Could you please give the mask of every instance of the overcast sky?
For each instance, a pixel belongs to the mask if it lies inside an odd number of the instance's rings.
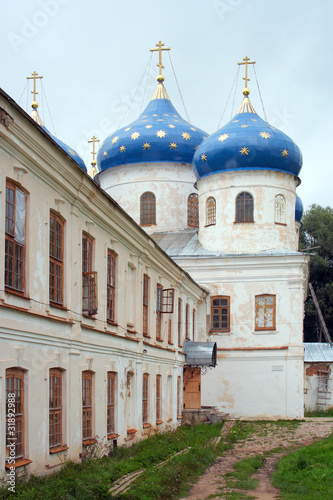
[[[2,0],[0,24],[1,64],[1,87],[30,114],[32,95],[27,93],[26,77],[36,70],[42,76],[47,103],[38,84],[39,112],[47,128],[53,133],[53,122],[57,137],[75,149],[90,163],[87,141],[94,135],[102,140],[119,127],[127,124],[137,117],[148,102],[156,85],[157,53],[153,55],[150,66],[150,50],[160,40],[172,49],[170,55],[184,102],[191,122],[209,133],[215,132],[221,119],[238,70],[237,64],[247,55],[256,63],[256,72],[268,122],[287,133],[303,151],[304,162],[298,192],[306,208],[313,203],[333,206],[332,196],[333,172],[330,145],[332,138],[332,112],[331,95],[333,76],[333,32],[332,28],[333,2],[328,0],[169,0],[162,2],[147,0],[94,0]],[[168,54],[163,56],[166,89],[178,112],[186,119],[185,112]],[[228,122],[241,103],[244,72],[240,71],[236,95],[232,93],[220,126]],[[258,114],[265,118],[254,72],[250,69],[250,99]]]

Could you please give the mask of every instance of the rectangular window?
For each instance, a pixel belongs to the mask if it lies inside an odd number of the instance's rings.
[[[181,401],[181,378],[179,375],[177,378],[177,418],[179,418],[182,416]]]
[[[161,312],[164,313],[169,313],[169,314],[173,313],[174,303],[174,289],[163,289],[162,294],[162,307]]]
[[[49,253],[50,251],[49,274],[49,299],[51,304],[63,305],[63,256],[64,234],[64,223],[58,216],[51,212],[50,217],[50,246]]]
[[[107,320],[113,323],[115,322],[115,301],[116,279],[116,254],[110,250],[108,250],[107,261]]]
[[[88,371],[83,371],[82,374],[82,437],[83,441],[85,441],[93,438],[92,421],[93,404],[92,399],[92,373]]]
[[[161,375],[156,375],[156,420],[157,422],[161,421]]]
[[[230,331],[230,297],[226,296],[216,296],[211,298],[211,331]]]
[[[168,320],[168,342],[169,344],[173,344],[172,339],[172,321],[170,317]]]
[[[49,448],[57,447],[62,445],[62,374],[61,370],[57,369],[51,369],[49,376]]]
[[[142,405],[142,417],[143,425],[144,425],[148,424],[148,379],[149,375],[147,373],[143,374],[143,386]]]
[[[180,297],[178,300],[178,346],[181,347],[182,347],[182,330],[181,326],[182,320],[182,300]]]
[[[193,309],[193,325],[192,323],[193,331],[193,339],[191,340],[195,341],[195,335],[196,319],[196,311],[197,310]]]
[[[187,340],[190,340],[189,333],[189,322],[190,308],[189,304],[186,304],[185,317],[185,336]]]
[[[97,314],[97,310],[98,306],[97,301],[97,272],[92,271],[93,241],[91,237],[84,233],[82,237],[82,261],[83,283],[83,313],[87,314],[91,316]]]
[[[255,331],[266,330],[276,330],[276,295],[259,295],[255,297]]]
[[[6,417],[7,415],[6,424],[6,456],[9,457],[9,444],[15,441],[15,459],[24,458],[24,378],[24,374],[23,370],[14,368],[6,370]],[[12,404],[14,404],[14,415],[12,412],[13,408]],[[14,416],[14,422],[12,420]]]
[[[146,275],[144,275],[143,282],[143,335],[148,337],[148,314],[149,294],[149,277]]]
[[[26,215],[26,196],[14,183],[7,181],[6,186],[5,215],[5,286],[22,294],[25,289],[25,237]]]
[[[157,283],[156,296],[156,339],[161,340],[161,321],[162,301],[162,295],[163,289],[162,285],[158,284]]]
[[[116,383],[116,373],[112,372],[108,372],[107,377],[107,435],[109,436],[115,433],[115,405]]]

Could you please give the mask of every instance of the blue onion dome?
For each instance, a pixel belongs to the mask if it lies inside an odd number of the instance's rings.
[[[295,221],[300,222],[303,215],[304,209],[303,204],[301,199],[297,194],[296,196],[295,215]]]
[[[32,107],[31,118],[51,137],[65,152],[67,154],[72,157],[82,170],[87,171],[86,165],[83,160],[78,154],[78,153],[60,140],[51,134],[44,124],[39,115],[37,109],[39,104],[35,101],[32,101]]]
[[[100,148],[97,157],[98,171],[103,171],[120,165],[140,163],[167,162],[187,163],[191,164],[195,150],[207,135],[205,132],[193,126],[181,117],[172,104],[161,80],[159,82],[151,100],[141,115],[133,122],[107,137]]]
[[[248,97],[249,91],[246,87],[243,92],[244,98],[239,110],[231,121],[201,143],[194,156],[193,163],[194,172],[197,178],[228,171],[249,170],[272,170],[285,172],[297,176],[302,168],[302,153],[296,144],[286,134],[272,126],[257,115]]]

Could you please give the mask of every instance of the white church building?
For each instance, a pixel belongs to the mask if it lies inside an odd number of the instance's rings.
[[[97,436],[111,446],[129,444],[153,432],[174,428],[181,422],[182,410],[211,406],[234,417],[301,418],[304,414],[304,371],[303,320],[308,274],[308,257],[297,250],[302,204],[296,193],[302,162],[301,151],[290,138],[259,117],[252,106],[246,84],[238,112],[231,121],[211,136],[184,120],[173,106],[165,88],[161,62],[157,88],[143,113],[134,121],[107,137],[100,147],[97,158],[97,175],[92,179],[78,153],[50,134],[39,117],[37,101],[33,100],[31,117],[4,91],[0,90],[0,343],[0,476],[4,477],[12,465],[18,473],[46,473],[58,469],[66,459],[77,460],[84,449],[96,443]]]

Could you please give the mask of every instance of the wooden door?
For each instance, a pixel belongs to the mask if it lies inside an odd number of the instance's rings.
[[[201,409],[201,367],[188,367],[184,366],[184,409]]]

